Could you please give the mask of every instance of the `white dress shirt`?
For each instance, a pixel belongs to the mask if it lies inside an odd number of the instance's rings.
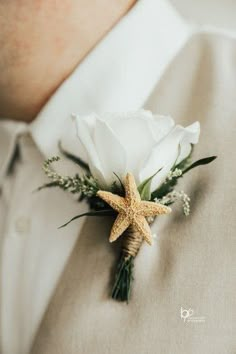
[[[175,117],[186,116],[186,93],[193,94],[190,89],[193,79],[194,67],[201,59],[201,42],[211,41],[205,34],[204,29],[186,23],[165,0],[140,0],[134,7],[96,47],[60,87],[31,124],[17,123],[6,120],[0,121],[0,183],[1,187],[0,206],[0,241],[1,279],[0,286],[1,354],[27,354],[30,350],[32,343],[60,276],[79,236],[83,221],[73,223],[67,228],[58,230],[57,227],[86,208],[84,204],[77,204],[72,196],[56,189],[32,193],[35,189],[46,181],[41,167],[44,159],[58,154],[58,140],[62,139],[64,147],[76,154],[80,155],[80,149],[70,117],[72,113],[86,114],[92,112],[135,110],[142,107],[149,107],[162,114],[174,113]],[[168,77],[172,72],[172,64],[177,60],[182,76],[179,81],[172,81],[172,86],[168,88]],[[196,48],[186,52],[185,61],[181,62],[178,55],[187,47],[192,45]],[[68,162],[63,168],[66,174],[75,172],[73,168]],[[158,92],[159,106],[153,92]],[[199,117],[192,117],[192,122]],[[216,61],[221,59],[219,54]]]

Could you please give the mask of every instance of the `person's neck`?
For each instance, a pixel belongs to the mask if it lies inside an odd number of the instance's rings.
[[[37,114],[56,89],[84,58],[88,53],[132,6],[137,0],[111,0],[89,1],[79,0],[75,2],[65,1],[63,6],[58,6],[59,10],[41,5],[35,9],[35,13],[28,17],[22,8],[17,9],[12,6],[6,6],[5,17],[12,16],[18,21],[10,25],[7,21],[3,24],[9,37],[5,36],[5,43],[0,58],[0,117],[29,122],[33,120]],[[0,34],[0,45],[2,39]]]

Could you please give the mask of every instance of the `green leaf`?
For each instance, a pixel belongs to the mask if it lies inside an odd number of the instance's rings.
[[[80,158],[72,154],[65,150],[64,149],[62,146],[61,142],[60,140],[58,144],[59,150],[66,158],[70,159],[70,160],[78,165],[85,170],[90,173],[89,165],[84,161]]]
[[[138,186],[138,190],[140,194],[141,199],[144,200],[150,200],[151,198],[151,193],[150,189],[152,180],[156,175],[158,173],[162,170],[162,168],[160,169],[150,177],[145,180]]]
[[[200,159],[191,164],[191,165],[184,170],[183,169],[183,174],[187,173],[187,172],[196,167],[199,166],[208,164],[215,160],[218,157],[216,156],[210,156],[212,157],[208,157]]]
[[[47,183],[39,187],[35,190],[32,192],[37,192],[42,190],[43,189],[54,187],[58,187],[59,185],[60,184],[56,181],[54,182]]]
[[[161,198],[172,191],[177,184],[178,183],[178,179],[182,177],[182,174],[181,176],[175,177],[174,177],[170,180],[165,180],[160,186],[160,187],[155,190],[151,195],[151,200],[153,200],[156,198],[160,199]],[[180,152],[180,144],[179,146],[179,150],[178,155],[175,162],[172,167],[171,171],[174,171],[176,168],[182,170],[188,166],[190,162],[193,151],[194,146],[195,145],[191,144],[191,150],[188,156],[183,160],[180,163],[176,164],[176,162],[178,159]]]
[[[73,221],[79,218],[86,216],[113,216],[117,214],[112,210],[108,209],[109,210],[103,210],[87,212],[86,213],[80,214],[74,217],[66,223],[59,227],[59,229],[64,227],[66,226]]]
[[[182,145],[178,144],[178,151],[176,159],[173,165],[172,169],[173,171],[176,167],[176,163],[180,155],[181,151],[181,146]]]
[[[179,163],[178,164],[174,166],[173,171],[176,167],[177,168],[181,170],[184,170],[189,165],[191,161],[191,157],[193,153],[194,147],[193,143],[192,145],[191,143],[191,150],[188,156]]]
[[[176,177],[171,179],[171,180],[163,182],[159,188],[154,191],[153,192],[151,195],[151,200],[154,200],[156,198],[160,199],[160,198],[164,197],[164,196],[172,191],[178,182],[178,179],[183,176],[179,176],[181,177]]]
[[[125,193],[125,190],[124,185],[121,180],[119,176],[114,172],[112,173],[115,175],[119,182],[121,189],[122,195],[126,194]]]
[[[174,178],[173,178],[169,181],[165,181],[158,189],[153,192],[151,196],[151,200],[153,200],[156,198],[160,199],[161,198],[172,191],[178,182],[179,178],[182,178],[183,175],[192,169],[198,166],[207,164],[211,162],[216,159],[216,156],[211,156],[213,157],[209,157],[201,159],[195,162],[188,167],[184,170],[182,170],[182,176],[181,176]],[[176,168],[179,168],[177,164]]]

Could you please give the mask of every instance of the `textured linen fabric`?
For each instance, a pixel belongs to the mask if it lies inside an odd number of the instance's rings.
[[[47,352],[52,354],[65,353],[159,353],[164,354],[177,353],[232,354],[236,352],[235,328],[236,316],[235,285],[236,273],[235,206],[235,156],[236,112],[235,99],[236,85],[235,74],[236,43],[234,38],[230,38],[214,33],[201,33],[193,36],[172,63],[145,104],[146,108],[172,114],[180,123],[189,124],[194,119],[201,121],[202,133],[200,142],[196,149],[196,157],[217,154],[218,158],[214,164],[191,171],[184,179],[184,188],[189,194],[192,200],[192,214],[186,219],[179,210],[174,210],[171,216],[158,218],[153,227],[153,232],[157,233],[158,237],[152,248],[144,244],[135,261],[135,281],[133,285],[132,299],[129,304],[114,302],[109,296],[112,272],[117,255],[118,245],[111,246],[107,241],[110,225],[106,220],[88,219],[85,224],[46,313],[34,345],[33,354]],[[180,315],[181,307],[194,310],[194,316],[205,316],[205,322],[184,322]]]
[[[172,353],[209,353],[230,354],[236,352],[235,329],[236,252],[234,205],[235,194],[234,169],[236,66],[236,40],[234,36],[187,25],[164,0],[139,0],[135,6],[91,53],[56,92],[31,125],[6,121],[0,123],[0,180],[2,193],[0,198],[1,256],[0,304],[1,308],[0,346],[2,354],[117,353]],[[195,157],[217,154],[219,158],[211,165],[194,170],[185,177],[184,188],[192,199],[192,211],[189,218],[185,218],[177,207],[170,217],[159,217],[152,228],[157,237],[153,247],[144,244],[135,262],[135,280],[129,305],[111,300],[109,294],[120,244],[111,244],[107,241],[112,220],[92,218],[73,223],[64,229],[58,231],[57,226],[86,209],[85,205],[76,203],[72,196],[58,190],[30,193],[45,180],[41,168],[44,158],[58,154],[58,140],[62,138],[64,146],[78,154],[80,147],[76,140],[70,118],[71,113],[81,113],[134,110],[142,107],[164,114],[170,114],[181,124],[189,124],[196,120],[201,122],[202,131]],[[180,314],[181,307],[188,310],[193,309],[195,316],[205,316],[205,321],[199,323],[184,321]],[[19,158],[9,173],[10,162],[18,143]],[[63,165],[66,174],[74,172],[70,164]]]

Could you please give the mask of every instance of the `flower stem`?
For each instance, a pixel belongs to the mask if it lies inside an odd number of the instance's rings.
[[[136,230],[131,226],[125,231],[123,241],[120,259],[118,263],[117,268],[115,279],[115,283],[112,290],[112,298],[119,301],[126,301],[128,304],[129,300],[131,291],[131,285],[134,278],[133,277],[134,260],[139,251],[143,241],[142,235]]]
[[[117,271],[115,279],[115,283],[112,290],[112,298],[119,301],[125,301],[128,303],[130,298],[131,282],[132,284],[133,276],[134,258],[133,256],[129,256],[122,254],[117,267]]]

